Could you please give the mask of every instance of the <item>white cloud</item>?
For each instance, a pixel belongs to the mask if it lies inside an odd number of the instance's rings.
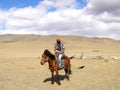
[[[120,11],[119,13],[120,9],[120,0],[87,0],[88,2],[87,7],[85,7],[87,13],[95,14],[99,14],[102,13],[107,12],[113,15],[116,15],[116,13],[120,15]]]
[[[120,36],[120,29],[119,31],[120,25],[120,1],[118,0],[86,0],[87,2],[87,6],[86,6],[82,9],[76,9],[77,2],[74,1],[76,0],[43,0],[43,1],[39,3],[39,5],[33,8],[34,7],[16,8],[12,8],[6,11],[0,10],[0,34],[12,33],[15,34],[32,34],[30,33],[46,35],[52,34],[71,35],[78,35],[96,37],[106,37],[116,39],[120,39],[119,34]],[[55,9],[54,11],[50,11],[51,9]],[[4,30],[1,29],[5,28],[4,29]],[[4,24],[4,28],[3,26]]]

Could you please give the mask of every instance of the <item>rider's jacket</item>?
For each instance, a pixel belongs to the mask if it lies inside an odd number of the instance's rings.
[[[54,44],[54,48],[55,54],[60,54],[58,53],[64,54],[65,48],[63,43],[62,42],[58,43],[57,42]]]

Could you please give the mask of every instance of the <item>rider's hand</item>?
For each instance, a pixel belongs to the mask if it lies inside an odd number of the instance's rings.
[[[64,52],[56,50],[57,53],[62,54]]]
[[[62,51],[59,51],[59,54],[62,54]]]

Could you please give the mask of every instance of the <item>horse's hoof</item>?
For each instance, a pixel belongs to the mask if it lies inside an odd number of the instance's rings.
[[[54,81],[52,81],[51,84],[54,84]]]
[[[51,84],[54,84],[54,80],[53,81],[52,79]]]
[[[65,77],[64,78],[68,80],[70,80],[69,77],[69,75],[65,75]]]
[[[60,81],[59,83],[58,81],[58,85],[61,85]]]

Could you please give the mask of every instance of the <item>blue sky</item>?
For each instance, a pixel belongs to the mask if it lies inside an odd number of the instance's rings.
[[[35,7],[40,1],[43,1],[41,0],[0,0],[0,8],[5,10],[13,7],[20,8],[31,6]]]
[[[13,7],[20,8],[22,8],[30,6],[34,7],[38,5],[41,1],[44,1],[42,0],[0,0],[0,8],[5,10]],[[76,8],[83,8],[86,4],[84,0],[76,0],[76,1],[78,4]]]
[[[31,34],[50,35],[75,35],[91,37],[103,37],[115,39],[120,40],[120,29],[119,31],[120,25],[120,0],[0,0],[0,35],[3,34]]]

